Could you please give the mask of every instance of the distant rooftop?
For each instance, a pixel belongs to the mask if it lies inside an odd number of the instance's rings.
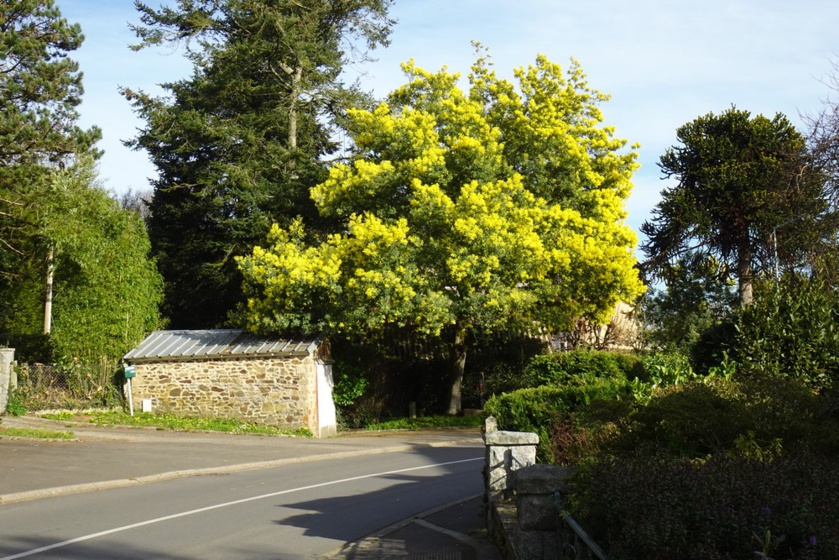
[[[136,347],[125,355],[123,359],[130,363],[157,361],[196,359],[227,359],[239,357],[287,357],[308,355],[316,342],[315,338],[292,339],[277,337],[261,337],[240,329],[219,329],[217,330],[169,330],[155,331]]]

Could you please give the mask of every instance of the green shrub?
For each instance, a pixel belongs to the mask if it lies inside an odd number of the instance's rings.
[[[549,354],[543,355],[535,356],[526,366],[521,377],[523,383],[528,387],[537,387],[545,385],[550,385],[557,386],[565,384],[572,378],[573,373],[567,371],[566,367],[556,357],[562,354]]]
[[[631,559],[663,560],[680,559],[711,560],[755,558],[755,549],[767,554],[765,558],[801,559],[808,558],[839,558],[839,467],[834,460],[806,452],[767,461],[723,454],[698,462],[663,455],[639,453],[613,461],[602,461],[579,470],[574,483],[576,490],[571,499],[571,511],[614,560]],[[767,532],[776,545],[773,550],[761,550]]]
[[[567,411],[567,404],[565,400],[567,390],[556,386],[544,386],[535,388],[526,388],[492,397],[486,404],[484,410],[486,415],[495,417],[500,429],[522,431],[533,431],[549,425],[556,413]]]
[[[334,378],[333,400],[337,406],[344,407],[352,405],[363,395],[368,387],[369,383],[361,369],[350,364],[340,362],[336,362],[333,372]]]
[[[643,400],[596,400],[556,416],[550,432],[553,460],[579,465],[569,507],[613,559],[725,559],[754,558],[757,550],[765,558],[792,559],[839,558],[839,416],[832,391],[817,391],[804,379],[757,376],[731,376],[726,373],[653,387],[656,377],[665,382],[682,381],[685,375],[651,374],[651,382],[634,381],[630,387],[650,389]],[[669,371],[679,371],[685,362],[659,356],[646,362]]]
[[[839,293],[836,288],[795,274],[789,274],[779,282],[757,282],[754,303],[737,310],[731,317],[707,329],[691,349],[691,362],[696,372],[703,375],[727,360],[734,361],[741,376],[800,379],[818,390],[827,390],[839,380]]]
[[[833,399],[815,393],[807,386],[794,380],[751,379],[740,382],[717,377],[655,389],[647,400],[643,400],[624,420],[615,422],[620,428],[610,440],[607,451],[614,455],[621,455],[641,447],[669,453],[674,456],[700,459],[712,454],[742,452],[748,448],[754,457],[776,450],[810,449],[825,455],[839,456],[839,421],[833,413]]]
[[[643,355],[637,361],[633,370],[635,374],[631,383],[633,396],[639,404],[646,405],[652,398],[657,389],[674,385],[678,385],[699,379],[692,369],[688,359],[685,355],[677,352],[666,352],[660,351]]]
[[[553,463],[557,465],[576,466],[588,461],[602,452],[619,431],[620,424],[634,406],[634,402],[630,399],[595,399],[586,405],[582,405],[574,412],[558,416],[548,432],[550,449]]]
[[[27,409],[25,405],[23,397],[18,389],[13,389],[9,391],[8,396],[6,412],[9,416],[21,416],[27,413]]]
[[[574,384],[523,389],[494,397],[485,406],[485,414],[495,416],[501,429],[534,432],[540,436],[539,459],[544,462],[576,463],[584,452],[621,455],[640,447],[666,452],[674,456],[701,459],[711,454],[748,452],[755,457],[770,455],[776,450],[811,449],[820,453],[839,457],[839,418],[833,397],[816,393],[802,381],[787,379],[750,378],[739,381],[723,376],[689,379],[690,371],[684,358],[656,355],[646,362],[664,370],[653,369],[650,383],[634,379],[631,383],[619,378],[576,378]]]
[[[713,324],[700,333],[698,340],[690,348],[690,362],[695,372],[700,375],[706,375],[714,368],[720,366],[734,350],[734,341],[737,335],[737,330],[734,317],[730,317]]]
[[[529,386],[577,384],[584,380],[590,380],[598,378],[623,379],[631,379],[636,374],[638,365],[638,358],[632,355],[611,352],[590,350],[575,350],[553,354],[536,356],[526,365],[523,376],[525,381]]]
[[[584,385],[559,387],[547,385],[540,387],[523,389],[493,397],[486,404],[484,410],[486,415],[495,417],[498,423],[499,429],[536,433],[540,439],[537,455],[538,461],[552,464],[556,462],[550,435],[550,429],[556,422],[560,422],[573,412],[581,410],[599,400],[614,400],[621,397],[630,399],[630,384],[624,380],[617,379],[596,379]]]
[[[629,354],[625,353],[612,353],[613,356],[618,368],[622,374],[622,377],[626,379],[632,379],[638,376],[643,367],[643,365],[640,354],[634,353]]]
[[[744,308],[738,317],[734,357],[743,373],[758,376],[784,377],[802,380],[818,389],[829,388],[839,380],[839,294],[836,289],[804,278],[789,276],[778,286],[772,284],[760,286],[753,304]]]
[[[681,385],[672,385],[657,391],[646,406],[640,407],[623,429],[621,436],[615,440],[614,445],[625,450],[645,446],[665,450],[673,456],[696,458],[732,449],[737,438],[755,427],[755,421],[746,405],[739,399],[726,394],[724,389],[699,383],[690,383]]]
[[[839,457],[839,418],[834,399],[828,394],[816,393],[804,380],[756,377],[741,381],[739,385],[740,397],[746,404],[754,421],[753,431],[761,442],[781,441],[785,449],[806,448],[827,456]]]
[[[641,357],[640,378],[655,386],[678,385],[698,378],[694,373],[687,356],[677,352],[654,352]]]

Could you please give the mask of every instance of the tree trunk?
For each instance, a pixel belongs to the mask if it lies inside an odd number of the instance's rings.
[[[302,67],[298,66],[294,71],[292,75],[292,86],[291,90],[289,114],[288,133],[288,141],[290,149],[296,149],[298,142],[298,124],[297,103],[302,92]]]
[[[52,308],[53,288],[54,266],[54,250],[51,246],[47,255],[46,291],[45,296],[43,334],[48,336],[51,332],[51,322]]]
[[[462,411],[462,387],[467,353],[466,344],[466,332],[458,328],[455,333],[454,340],[450,349],[449,371],[447,393],[448,405],[447,414],[453,416],[460,414]]]
[[[298,157],[296,153],[298,142],[298,113],[297,106],[299,98],[302,94],[302,74],[303,70],[302,66],[298,66],[294,71],[292,75],[292,86],[289,112],[288,131],[288,145],[291,152],[291,179],[297,179],[296,164],[295,158]]]
[[[738,260],[737,264],[738,282],[739,293],[741,305],[745,306],[751,304],[753,300],[753,278],[751,266],[751,249],[746,241],[738,246]]]

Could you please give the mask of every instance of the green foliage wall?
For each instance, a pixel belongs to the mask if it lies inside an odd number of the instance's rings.
[[[0,11],[2,54],[0,61],[0,203],[0,337],[6,343],[22,347],[19,357],[43,360],[54,358],[116,359],[156,324],[161,280],[148,256],[149,242],[138,216],[123,211],[96,183],[95,158],[99,155],[94,146],[102,135],[96,126],[86,130],[79,128],[77,108],[82,100],[82,73],[70,54],[81,46],[83,39],[81,27],[64,19],[54,0],[7,0]],[[44,307],[49,266],[54,266],[52,336],[44,337]]]
[[[0,285],[0,331],[9,343],[22,342],[38,361],[79,359],[97,361],[104,357],[115,361],[159,324],[158,308],[161,298],[162,282],[153,262],[149,258],[150,245],[141,217],[134,211],[122,210],[117,202],[96,184],[93,161],[84,159],[65,171],[56,171],[43,189],[34,230],[29,242],[30,253],[19,263],[18,274]],[[50,251],[54,268],[52,330],[48,341],[43,337],[45,290]]]
[[[134,212],[121,210],[108,198],[104,214],[99,216],[101,245],[95,248],[89,263],[78,263],[70,254],[57,261],[54,306],[55,313],[54,328],[55,348],[59,356],[95,359],[105,356],[115,360],[119,358],[159,324],[158,306],[161,300],[162,280],[149,256],[150,245],[140,216]],[[96,196],[107,197],[103,192]]]

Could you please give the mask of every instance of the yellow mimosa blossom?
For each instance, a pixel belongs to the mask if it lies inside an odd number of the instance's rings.
[[[354,109],[347,113],[354,146],[347,161],[332,164],[325,180],[310,191],[320,214],[337,222],[335,233],[317,243],[308,239],[300,221],[285,229],[274,226],[265,245],[238,262],[251,290],[249,309],[252,325],[364,332],[389,325],[406,326],[430,335],[439,335],[446,327],[496,329],[516,324],[558,326],[574,317],[603,318],[618,299],[631,300],[644,290],[635,270],[635,235],[625,223],[625,201],[631,190],[637,155],[603,123],[599,105],[609,97],[589,87],[576,60],[566,70],[540,55],[533,66],[515,70],[515,83],[497,77],[483,57],[473,66],[466,91],[459,86],[460,76],[446,71],[428,72],[410,61],[402,65],[408,81],[372,110]]]

